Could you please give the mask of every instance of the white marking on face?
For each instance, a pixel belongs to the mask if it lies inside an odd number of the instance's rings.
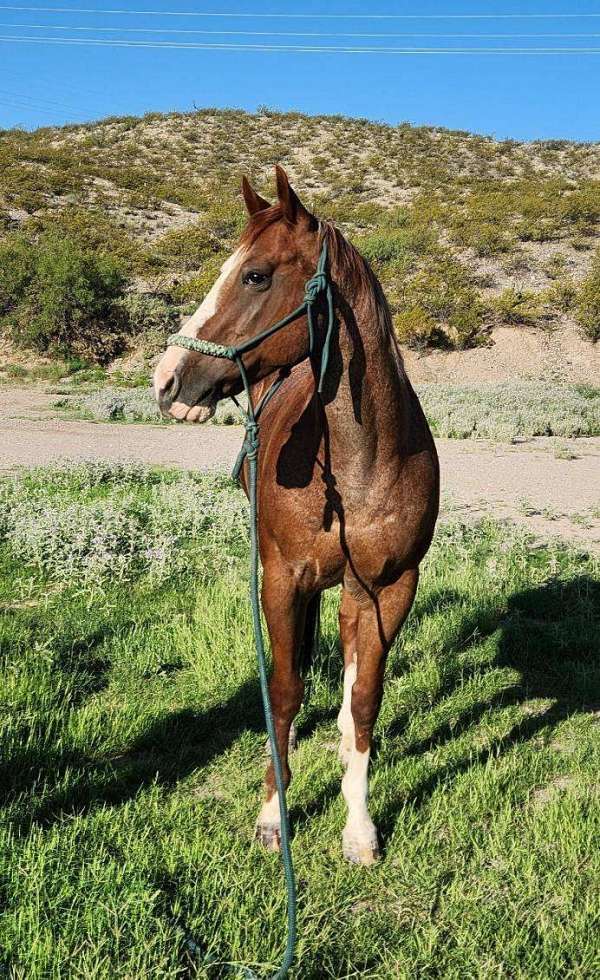
[[[240,246],[226,261],[222,266],[220,274],[207,295],[193,315],[178,331],[178,335],[197,338],[205,324],[215,315],[218,310],[220,294],[226,282],[233,273],[237,272],[243,261],[246,249]],[[183,347],[169,346],[155,368],[154,375],[154,387],[157,398],[160,391],[166,387],[173,375],[178,364],[188,354]],[[174,402],[170,412],[175,417],[184,418],[189,407],[179,402]]]
[[[206,322],[214,316],[218,309],[219,296],[224,285],[228,278],[242,263],[245,249],[240,247],[226,260],[221,269],[219,276],[197,310],[181,328],[179,334],[190,337],[197,338]]]

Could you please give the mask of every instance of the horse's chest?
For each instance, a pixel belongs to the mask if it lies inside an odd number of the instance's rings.
[[[317,517],[304,514],[288,514],[287,520],[278,522],[266,546],[273,545],[288,566],[292,568],[299,584],[308,589],[329,587],[345,580],[349,573],[354,575],[368,587],[375,587],[392,573],[396,565],[400,566],[406,551],[401,521],[398,514],[386,513],[380,508],[365,508],[355,513],[325,505]]]

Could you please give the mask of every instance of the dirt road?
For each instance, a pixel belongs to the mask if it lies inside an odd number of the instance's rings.
[[[446,509],[456,509],[469,520],[487,513],[517,521],[542,538],[557,536],[587,544],[600,552],[600,438],[583,440],[536,439],[516,446],[477,441],[437,440],[442,470],[443,503]],[[43,392],[0,388],[0,471],[23,466],[42,465],[67,459],[82,460],[105,458],[205,470],[231,468],[242,441],[244,431],[238,426],[164,426],[113,424],[62,420],[52,416],[51,402]],[[564,455],[573,454],[575,458],[557,458],[557,451]]]

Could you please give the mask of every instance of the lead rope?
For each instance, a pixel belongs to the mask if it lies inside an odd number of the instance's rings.
[[[264,331],[237,347],[228,347],[208,341],[175,334],[168,338],[167,345],[176,345],[197,352],[234,361],[238,367],[247,399],[247,410],[243,410],[236,398],[231,396],[243,415],[246,435],[232,474],[234,479],[238,479],[244,460],[248,460],[248,493],[250,509],[250,597],[261,693],[266,727],[269,740],[281,821],[280,840],[287,896],[287,939],[285,952],[280,966],[271,980],[285,980],[294,960],[297,937],[297,894],[291,847],[288,811],[281,759],[277,743],[269,691],[265,649],[260,613],[259,590],[258,491],[258,455],[260,443],[260,417],[264,408],[282,384],[289,371],[282,371],[255,408],[252,402],[250,385],[241,354],[255,348],[264,340],[303,315],[307,314],[309,339],[309,356],[313,358],[315,347],[314,312],[313,307],[321,293],[325,293],[327,301],[327,329],[322,349],[317,391],[321,394],[327,370],[335,318],[332,286],[327,274],[327,244],[324,239],[315,274],[306,284],[303,302],[297,309]],[[257,975],[247,967],[239,967],[240,972],[246,977],[258,980]]]

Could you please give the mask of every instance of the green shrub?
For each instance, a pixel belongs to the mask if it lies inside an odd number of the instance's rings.
[[[532,326],[537,324],[542,314],[540,299],[535,293],[525,290],[517,290],[513,287],[509,287],[493,300],[491,305],[501,323],[512,325],[519,325]]]
[[[205,223],[201,222],[184,228],[168,231],[153,243],[152,255],[159,260],[161,264],[179,271],[190,271],[199,269],[207,258],[219,251],[221,247],[219,241],[212,231]]]
[[[436,321],[421,307],[414,307],[408,310],[394,314],[393,319],[394,327],[399,340],[403,344],[412,349],[420,350],[429,347],[449,347],[447,336]]]
[[[466,220],[454,223],[452,229],[452,237],[454,242],[463,247],[471,247],[479,257],[485,257],[495,255],[509,251],[514,244],[514,240],[508,235],[504,229],[490,222],[478,222],[474,220]]]
[[[0,315],[11,311],[28,289],[35,274],[35,255],[24,235],[13,233],[0,242]]]
[[[578,293],[578,288],[574,280],[569,277],[565,277],[556,280],[546,294],[547,299],[550,306],[557,309],[561,312],[566,313],[572,311],[576,304]]]
[[[464,266],[446,253],[428,256],[423,268],[399,286],[399,313],[415,312],[415,324],[422,313],[438,324],[438,329],[429,334],[431,345],[465,349],[483,342],[484,308]],[[401,321],[400,330],[404,329]]]
[[[357,239],[355,244],[363,256],[370,262],[377,266],[401,259],[408,255],[419,255],[424,253],[430,248],[434,241],[434,237],[431,231],[423,227],[416,226],[411,228],[398,228],[382,229],[369,235]]]
[[[75,240],[46,232],[37,242],[25,243],[20,235],[9,237],[3,244],[3,256],[11,272],[10,277],[3,277],[3,311],[15,342],[22,347],[35,349],[42,353],[58,353],[66,356],[81,354],[102,361],[108,360],[122,349],[128,326],[115,303],[123,294],[125,279],[121,263],[107,255],[81,249]]]
[[[145,259],[144,249],[120,223],[96,209],[87,209],[74,206],[30,218],[23,229],[24,233],[30,238],[34,239],[46,234],[56,237],[65,237],[78,244],[82,250],[109,254],[113,258],[119,260],[128,271],[144,265]]]
[[[600,340],[600,253],[597,253],[587,276],[581,283],[577,300],[576,311],[576,318],[583,336],[594,343]]]

